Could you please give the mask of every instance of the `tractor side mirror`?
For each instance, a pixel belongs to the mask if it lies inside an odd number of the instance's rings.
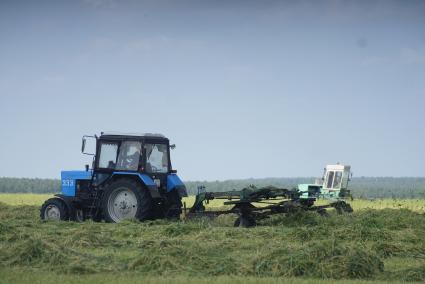
[[[82,141],[81,152],[86,155],[96,156],[94,155],[96,154],[92,153],[86,152],[86,146],[87,142],[86,138],[91,138],[96,140],[94,141],[97,141],[97,137],[96,135],[94,136],[90,136],[84,135],[82,139]],[[89,143],[89,148],[92,148],[92,145],[94,148],[94,144]]]
[[[171,144],[170,147],[170,149],[174,150],[176,147],[176,145],[175,144]]]

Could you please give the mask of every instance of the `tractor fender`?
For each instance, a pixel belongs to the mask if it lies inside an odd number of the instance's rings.
[[[170,192],[176,189],[180,197],[188,197],[186,188],[184,184],[179,177],[175,174],[169,174],[167,177],[167,192]]]
[[[149,191],[150,194],[152,198],[160,198],[161,196],[159,192],[156,184],[152,179],[152,178],[145,174],[130,172],[115,172],[111,175],[113,176],[122,175],[130,176],[128,175],[134,176],[138,176],[140,180],[146,187]]]

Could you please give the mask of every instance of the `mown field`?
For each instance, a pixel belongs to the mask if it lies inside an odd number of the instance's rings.
[[[0,283],[78,283],[82,282],[125,283],[208,283],[212,282],[227,283],[326,283],[330,280],[337,283],[425,282],[425,200],[356,200],[352,202],[355,212],[350,215],[337,215],[332,211],[329,217],[322,217],[315,213],[298,213],[286,216],[278,216],[261,222],[257,227],[248,229],[232,227],[235,216],[222,216],[214,220],[197,220],[174,222],[162,220],[145,222],[128,221],[120,224],[59,222],[43,222],[39,220],[39,206],[49,195],[0,194]],[[219,203],[213,202],[210,206],[219,206]],[[191,204],[190,198],[186,203]]]
[[[406,209],[418,212],[422,212],[425,213],[425,199],[371,199],[367,200],[363,199],[356,199],[350,202],[350,203],[354,210],[375,209]],[[44,201],[53,196],[53,194],[37,194],[27,193],[23,194],[7,193],[0,193],[0,202],[10,205],[32,205],[41,206]],[[223,207],[222,200],[212,200],[207,206],[212,208]],[[189,208],[194,202],[194,196],[190,196],[183,199],[183,200]],[[317,204],[321,204],[320,200]]]

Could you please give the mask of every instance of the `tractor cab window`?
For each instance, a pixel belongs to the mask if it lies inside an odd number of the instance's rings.
[[[146,154],[146,171],[150,173],[164,173],[168,172],[168,149],[166,144],[145,144]]]
[[[113,142],[102,142],[101,146],[100,147],[100,153],[98,167],[101,168],[115,169],[117,158],[118,144]]]
[[[121,144],[121,145],[119,153],[117,165],[116,169],[119,170],[124,170],[137,171],[139,167],[140,156],[141,152],[141,142],[133,141],[126,141]]]
[[[340,171],[336,171],[334,177],[333,188],[336,189],[340,188],[341,186],[342,176],[342,172]]]

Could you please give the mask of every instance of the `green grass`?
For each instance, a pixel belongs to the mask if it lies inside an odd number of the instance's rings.
[[[50,272],[37,273],[39,271],[23,270],[25,271],[15,269],[9,270],[0,270],[0,283],[42,284],[55,283],[102,283],[106,284],[111,283],[118,283],[122,284],[131,283],[140,283],[149,284],[153,283],[170,284],[206,284],[210,283],[233,284],[275,284],[279,283],[298,284],[325,284],[329,283],[348,284],[381,284],[388,283],[388,281],[358,280],[326,280],[299,278],[246,277],[242,276],[192,277],[178,275],[174,277],[155,277],[145,276],[137,272],[116,274],[112,273],[93,274],[83,275],[57,274]],[[406,283],[401,281],[392,281],[389,283]]]
[[[267,283],[275,284],[279,283],[298,284],[325,284],[329,283],[348,284],[380,284],[389,283],[388,281],[364,280],[325,280],[301,278],[252,277],[237,276],[195,277],[182,276],[178,275],[174,277],[150,277],[137,272],[116,274],[112,273],[93,274],[83,275],[57,274],[50,272],[37,273],[39,271],[23,270],[25,271],[15,269],[9,270],[0,270],[0,283],[17,283],[28,284],[69,283],[118,283],[122,284],[131,283],[141,283],[148,284],[152,283],[171,284],[206,284],[210,283],[233,284],[263,284]],[[390,283],[406,283],[402,281],[391,281]]]
[[[236,216],[228,215],[212,220],[203,219],[177,222],[161,220],[145,222],[127,221],[121,224],[60,222],[43,222],[39,220],[39,206],[49,195],[0,195],[0,283],[132,283],[136,282],[151,283],[273,283],[284,281],[290,283],[324,283],[330,281],[337,283],[351,283],[425,281],[425,229],[424,200],[398,200],[356,201],[352,203],[356,211],[351,215],[336,215],[333,211],[327,219],[312,212],[294,214],[287,216],[278,216],[262,221],[256,228],[244,229],[231,226]],[[217,203],[211,206],[221,206]]]
[[[352,206],[354,210],[371,209],[406,209],[417,212],[425,213],[425,199],[384,199],[368,200],[356,199],[349,202]],[[37,194],[23,193],[13,194],[0,193],[0,202],[11,205],[34,205],[41,206],[42,203],[53,195],[51,194]],[[222,207],[223,201],[221,200],[211,200],[207,207],[213,208]],[[186,204],[189,208],[194,202],[194,195],[183,199]]]
[[[53,194],[42,194],[22,193],[0,193],[0,202],[11,205],[32,205],[41,206],[42,203],[49,198],[53,196]]]

